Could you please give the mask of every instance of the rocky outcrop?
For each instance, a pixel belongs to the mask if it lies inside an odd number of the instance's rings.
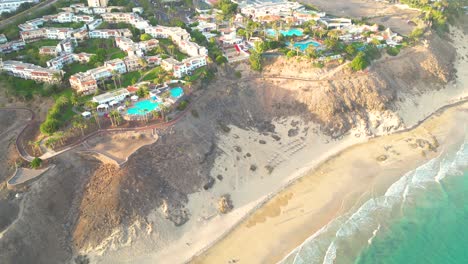
[[[333,137],[339,137],[359,125],[367,136],[391,132],[402,127],[402,122],[394,111],[396,102],[403,100],[406,94],[421,93],[429,89],[438,89],[453,78],[451,64],[454,54],[450,45],[433,35],[427,44],[405,50],[402,54],[396,57],[385,56],[366,71],[355,73],[345,66],[320,69],[314,68],[309,61],[279,59],[269,62],[265,68],[264,77],[250,71],[244,63],[234,69],[242,71],[242,79],[237,78],[227,70],[220,71],[219,78],[209,85],[198,90],[199,96],[193,109],[197,113],[189,115],[169,131],[162,135],[157,143],[141,148],[128,161],[125,167],[119,170],[109,165],[103,165],[90,177],[80,208],[79,217],[75,226],[73,240],[78,250],[98,245],[112,234],[113,230],[126,228],[136,221],[144,221],[148,213],[156,211],[175,225],[183,225],[190,217],[190,212],[185,207],[190,193],[210,190],[208,183],[214,181],[209,176],[214,160],[221,150],[217,145],[219,135],[231,133],[229,126],[233,125],[244,129],[254,129],[262,133],[275,135],[275,126],[271,123],[276,117],[299,116],[304,120],[319,123],[323,132]],[[237,153],[244,147],[238,146]],[[291,131],[290,136],[296,135]]]
[[[424,93],[429,90],[441,89],[445,84],[454,79],[453,63],[456,53],[451,44],[436,35],[430,35],[421,45],[403,50],[399,56],[393,57],[386,55],[378,61],[374,62],[370,68],[363,72],[354,73],[346,66],[318,69],[313,67],[309,61],[302,59],[278,59],[270,62],[266,67],[263,81],[270,82],[270,89],[281,89],[288,90],[293,98],[306,106],[312,116],[314,121],[320,124],[323,132],[334,137],[338,137],[363,121],[368,134],[382,133],[401,128],[402,123],[397,121],[398,117],[393,113],[397,102],[404,100],[407,95]],[[386,127],[385,116],[391,116],[392,124]],[[283,97],[270,100],[283,101]]]

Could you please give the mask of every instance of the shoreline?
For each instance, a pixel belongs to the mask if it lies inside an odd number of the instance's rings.
[[[417,128],[429,119],[435,116],[439,115],[452,108],[468,103],[468,97],[465,97],[460,100],[443,106],[438,109],[428,116],[411,126],[386,135],[382,135],[366,138],[366,141],[353,144],[329,156],[325,160],[321,160],[316,164],[302,168],[300,172],[294,172],[289,178],[288,182],[275,192],[270,194],[260,199],[262,200],[253,208],[249,211],[233,226],[217,239],[199,251],[189,259],[182,263],[189,263],[195,260],[198,256],[202,255],[211,248],[231,234],[233,230],[239,227],[244,221],[250,217],[259,209],[280,193],[290,187],[303,177],[308,176],[306,175],[321,165],[339,156],[342,152],[347,151],[359,146],[362,146],[369,143],[370,141],[391,135],[395,135],[409,132]],[[326,228],[326,225],[322,226]]]
[[[150,225],[146,228],[137,228],[142,232],[148,232],[148,237],[135,240],[131,237],[127,237],[127,242],[130,247],[121,248],[113,240],[117,241],[119,236],[109,238],[111,242],[103,245],[98,252],[90,253],[93,261],[100,263],[132,263],[136,261],[143,263],[154,263],[158,258],[173,263],[199,262],[204,263],[226,263],[229,259],[206,261],[206,256],[212,252],[225,253],[223,249],[234,247],[222,246],[225,240],[231,240],[237,230],[242,229],[246,222],[279,196],[312,173],[332,160],[340,158],[342,154],[364,146],[372,146],[374,141],[383,141],[382,138],[393,138],[412,133],[433,119],[448,111],[468,102],[468,95],[465,86],[467,80],[464,74],[467,62],[458,57],[455,63],[460,75],[454,83],[450,83],[443,89],[420,95],[411,95],[393,111],[399,114],[406,126],[389,134],[367,137],[362,136],[363,128],[358,123],[356,129],[349,132],[343,139],[336,141],[319,134],[313,135],[301,134],[294,137],[302,139],[306,146],[297,153],[285,154],[282,148],[292,143],[293,139],[289,137],[285,123],[296,120],[291,119],[274,122],[278,129],[277,133],[282,139],[280,143],[253,130],[242,130],[231,126],[231,136],[221,136],[219,149],[222,153],[216,162],[210,174],[213,178],[222,174],[225,179],[217,181],[209,192],[195,192],[189,196],[187,207],[193,216],[183,226],[177,227],[161,216],[159,208],[148,216]],[[235,210],[225,215],[218,215],[216,208],[216,203],[219,196],[227,193],[231,194]],[[375,190],[366,190],[360,194],[349,192],[349,187],[341,191],[356,204],[370,194]],[[262,166],[269,165],[274,153],[283,159],[273,173],[263,170]],[[334,209],[330,214],[336,215],[353,205],[342,201],[334,204]],[[248,171],[251,164],[245,161],[244,153],[253,154],[250,160],[260,167],[255,172]],[[318,221],[314,218],[309,221],[322,223],[314,229],[317,231],[330,221]],[[242,145],[242,153],[237,153],[232,149]],[[315,129],[313,124],[306,124],[298,128],[310,128]],[[258,145],[259,138],[267,141],[266,145]],[[330,177],[317,177],[317,181],[330,180]],[[292,247],[283,256],[277,257],[278,261],[296,247]],[[277,206],[275,214],[281,214],[282,208]],[[268,222],[269,215],[262,217],[262,222]],[[309,237],[313,232],[301,231]],[[362,137],[354,137],[354,132],[358,132]],[[233,159],[237,155],[241,156],[241,161]],[[464,45],[461,38],[456,46]],[[284,199],[283,203],[288,205],[289,199]],[[303,193],[316,194],[308,190]],[[421,153],[418,152],[416,157],[420,158]],[[362,155],[369,155],[366,150]],[[368,160],[375,161],[375,156]],[[377,185],[371,188],[382,188]],[[238,135],[236,140],[232,135]],[[393,172],[397,168],[390,168]],[[387,184],[391,182],[387,177]],[[430,141],[431,137],[425,138]]]
[[[251,211],[229,231],[203,250],[186,262],[205,263],[212,263],[211,259],[207,261],[207,255],[220,253],[215,247],[226,248],[226,245],[222,246],[221,243],[229,238],[237,230],[244,227],[246,220],[253,217],[260,210],[274,199],[281,195],[281,193],[299,183],[303,179],[300,177],[294,179],[280,189],[274,194],[272,194],[273,198],[270,197],[263,201]],[[374,137],[365,142],[355,144],[336,154],[331,156],[310,171],[309,174],[313,174],[320,167],[346,152],[351,152],[355,149],[365,146],[386,137],[397,137],[405,134],[415,132],[412,130],[416,130],[432,119],[437,119],[446,113],[446,111],[455,109],[468,103],[468,98],[464,98],[463,100],[459,101],[443,106],[422,120],[410,127],[393,133],[388,135]],[[334,218],[334,217],[327,221],[312,233],[309,233],[308,237],[314,236],[318,232],[327,226]],[[276,262],[281,260],[291,253],[292,250],[275,261]],[[340,211],[344,210],[341,208],[336,211],[335,216]],[[304,175],[304,177],[309,177],[309,175]],[[210,253],[210,251],[214,251],[214,253]],[[291,249],[297,248],[295,246]],[[401,175],[397,176],[401,178]],[[366,195],[364,192],[362,195]]]
[[[468,80],[465,75],[467,63],[459,53],[455,62],[455,68],[458,69],[458,77],[455,81],[448,84],[444,89],[431,92],[426,95],[421,95],[421,98],[417,97],[413,97],[402,103],[396,111],[399,113],[406,124],[405,128],[401,129],[390,134],[374,136],[369,138],[364,142],[355,144],[327,158],[309,169],[309,173],[328,161],[333,159],[341,153],[357,147],[361,145],[369,144],[373,141],[389,135],[401,135],[416,129],[432,118],[437,117],[449,110],[468,103],[468,95],[465,88]],[[270,196],[263,200],[253,210],[249,211],[242,221],[238,221],[229,231],[220,236],[216,241],[206,246],[186,262],[192,261],[204,255],[214,247],[232,234],[232,232],[241,226],[244,221],[256,213],[257,210],[266,204],[272,199],[301,179],[303,177],[297,177],[276,190],[275,194]],[[458,48],[463,46],[465,36],[458,29],[454,29],[455,39],[454,46]],[[442,100],[427,100],[430,98],[439,98]],[[412,102],[418,102],[421,101],[419,105],[413,105]]]

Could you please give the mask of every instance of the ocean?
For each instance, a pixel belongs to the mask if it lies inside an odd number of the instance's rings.
[[[281,262],[298,264],[305,263],[341,263],[372,264],[382,263],[387,264],[395,264],[468,263],[468,136],[464,142],[450,150],[445,150],[437,157],[404,175],[387,189],[384,195],[370,198],[352,210],[347,214],[335,219],[328,224],[285,257]]]

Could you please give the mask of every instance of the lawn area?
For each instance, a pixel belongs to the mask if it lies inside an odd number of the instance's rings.
[[[112,53],[108,53],[109,56],[110,54],[110,58],[108,59],[118,59],[116,58],[122,59],[126,57],[127,56],[125,52],[120,50],[121,49],[118,49]]]
[[[163,67],[158,66],[148,71],[144,77],[143,77],[142,81],[152,81],[157,78],[161,73],[165,73],[165,71],[161,68]]]
[[[105,53],[108,53],[110,49],[115,48],[114,45],[114,40],[112,39],[89,39],[87,40],[79,43],[78,47],[76,48],[75,53],[83,52],[95,54],[98,50],[103,50],[107,52]]]
[[[139,71],[133,71],[135,72],[130,72],[122,75],[121,84],[122,82],[122,87],[126,87],[131,85],[137,82],[141,75]]]
[[[26,80],[6,75],[1,78],[2,79],[1,84],[7,88],[7,94],[15,96],[27,100],[32,99],[36,94],[41,96],[45,94],[44,89],[42,84],[38,84],[31,80]]]
[[[189,57],[188,56],[188,55],[184,53],[181,52],[173,42],[169,39],[162,38],[157,40],[159,40],[159,45],[164,49],[165,53],[172,56],[179,61],[181,61]],[[170,49],[171,46],[173,46],[173,49]]]
[[[73,63],[68,65],[65,65],[63,69],[66,73],[64,76],[64,80],[66,80],[72,75],[79,72],[84,72],[90,69],[94,68],[95,67],[87,64],[83,64],[76,62]]]
[[[46,61],[52,58],[51,56],[39,55],[39,48],[43,46],[55,46],[60,42],[57,40],[41,40],[36,42],[28,43],[24,49],[19,51],[6,54],[0,54],[0,57],[4,60],[19,60],[24,62],[36,64],[42,66],[46,66]]]
[[[188,80],[188,81],[193,82],[199,79],[207,70],[205,65],[204,67],[198,68],[191,74],[193,75],[187,76]]]

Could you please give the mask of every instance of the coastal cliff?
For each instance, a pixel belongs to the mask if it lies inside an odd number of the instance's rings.
[[[208,190],[215,182],[214,176],[209,176],[215,160],[223,151],[219,135],[229,134],[231,126],[258,131],[262,134],[272,136],[280,142],[282,137],[292,137],[300,131],[307,131],[312,124],[319,124],[318,129],[332,138],[339,138],[357,128],[355,136],[368,136],[388,133],[405,127],[397,113],[398,103],[404,101],[406,96],[420,94],[433,90],[443,89],[444,85],[455,78],[453,64],[456,52],[450,43],[433,34],[417,46],[403,50],[401,54],[395,57],[385,55],[364,72],[353,72],[346,66],[331,66],[320,69],[313,67],[310,61],[280,58],[269,59],[262,74],[251,72],[244,63],[234,68],[227,68],[219,71],[217,80],[198,91],[200,97],[190,115],[176,125],[174,129],[161,135],[161,140],[136,152],[130,159],[126,167],[120,170],[104,165],[97,169],[86,186],[72,238],[77,251],[92,252],[98,248],[103,252],[109,248],[117,248],[138,236],[160,231],[164,227],[156,225],[147,218],[148,214],[155,212],[175,226],[182,225],[195,215],[186,207],[191,193]],[[305,121],[300,125],[292,124],[286,134],[279,133],[272,121],[295,116]],[[128,228],[137,220],[140,231],[129,232]],[[234,77],[233,71],[241,71],[241,79]],[[216,182],[222,181],[223,174],[219,174]],[[241,149],[247,146],[237,146]]]

